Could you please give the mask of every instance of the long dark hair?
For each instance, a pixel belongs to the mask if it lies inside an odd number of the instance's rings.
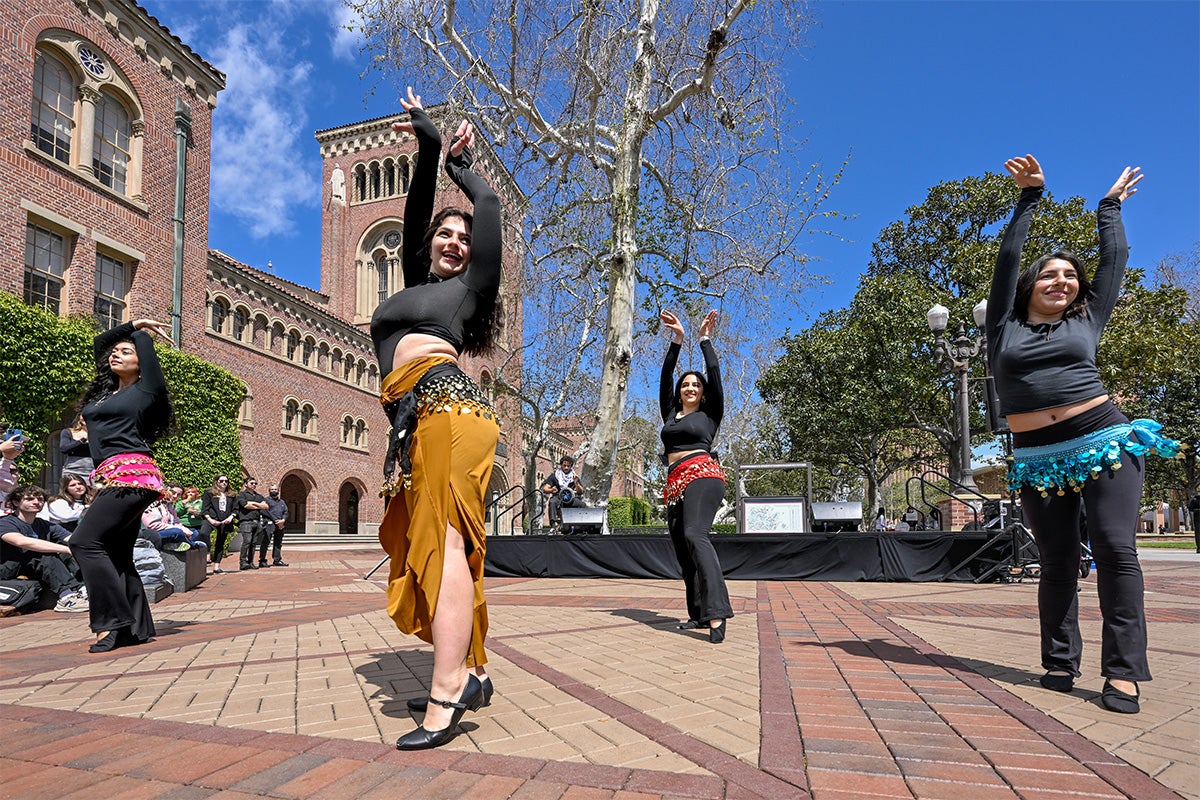
[[[1059,250],[1040,257],[1022,271],[1018,277],[1015,291],[1014,310],[1022,320],[1028,320],[1028,306],[1034,287],[1041,272],[1049,262],[1056,259],[1066,261],[1075,268],[1079,287],[1078,295],[1065,310],[1063,315],[1064,319],[1079,316],[1088,316],[1088,302],[1092,295],[1092,287],[1081,261],[1072,251]]]
[[[675,385],[673,398],[674,408],[676,412],[684,410],[681,395],[682,382],[689,376],[696,376],[700,382],[702,389],[701,399],[699,403],[698,410],[707,410],[708,393],[707,392],[707,380],[705,375],[698,371],[691,370],[685,372],[680,376]]]
[[[494,348],[499,338],[504,322],[503,306],[498,293],[491,298],[481,298],[481,302],[470,319],[464,325],[462,353],[467,355],[478,356],[489,354]],[[431,245],[437,230],[447,218],[456,217],[462,218],[469,230],[473,228],[473,215],[459,207],[447,206],[435,214],[422,239],[421,256],[428,262],[431,257]]]
[[[97,375],[85,392],[79,404],[80,413],[87,406],[110,396],[116,392],[120,384],[120,379],[112,370],[109,364],[109,357],[114,349],[122,343],[132,342],[132,338],[119,341],[97,361]],[[149,422],[150,428],[146,444],[150,444],[173,433],[176,420],[169,390],[161,403],[157,405]]]

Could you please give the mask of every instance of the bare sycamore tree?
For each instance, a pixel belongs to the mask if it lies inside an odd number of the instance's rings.
[[[525,232],[532,288],[554,292],[564,281],[601,282],[605,291],[594,311],[604,317],[595,414],[597,421],[584,462],[592,502],[608,495],[629,386],[635,331],[651,325],[660,306],[692,314],[704,306],[723,307],[726,321],[752,326],[755,313],[792,294],[805,279],[804,259],[796,244],[838,177],[825,178],[817,165],[806,165],[795,175],[791,140],[781,129],[780,60],[796,49],[809,19],[800,0],[760,3],[749,0],[619,0],[549,3],[540,0],[411,2],[346,0],[358,16],[375,65],[433,97],[435,92],[463,109],[487,135],[529,198]]]
[[[524,498],[538,490],[536,460],[546,447],[554,420],[569,414],[579,414],[591,408],[588,400],[594,396],[587,371],[587,360],[593,353],[598,340],[596,318],[593,310],[602,291],[602,285],[564,281],[557,291],[543,296],[544,305],[539,308],[545,321],[537,335],[530,337],[499,366],[496,380],[498,388],[514,396],[527,413],[529,431],[524,440]],[[522,364],[520,380],[510,380],[511,363]],[[538,504],[529,505],[530,512],[538,508]]]

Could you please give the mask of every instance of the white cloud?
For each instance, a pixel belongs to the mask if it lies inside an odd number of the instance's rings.
[[[327,14],[333,27],[331,46],[332,55],[340,61],[355,62],[360,58],[360,51],[365,41],[362,33],[363,25],[361,17],[342,0],[324,0]]]
[[[318,205],[321,191],[316,163],[306,163],[304,155],[311,150],[305,105],[308,94],[307,81],[314,67],[309,61],[296,60],[297,48],[288,45],[287,25],[276,15],[267,14],[252,20],[229,20],[209,56],[227,75],[227,88],[220,95],[214,119],[212,162],[212,195],[214,204],[223,211],[243,220],[253,237],[259,238],[291,232],[295,229],[294,215],[298,207]]]

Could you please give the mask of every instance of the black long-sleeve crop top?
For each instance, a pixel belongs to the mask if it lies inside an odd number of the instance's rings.
[[[88,426],[88,444],[91,456],[97,465],[111,456],[126,453],[150,454],[154,431],[159,427],[168,408],[167,386],[150,334],[134,328],[133,323],[126,323],[109,331],[101,333],[94,338],[94,351],[98,368],[105,363],[113,347],[121,341],[133,341],[139,361],[140,378],[130,386],[86,405],[81,411]]]
[[[499,290],[502,260],[501,212],[499,198],[487,183],[470,168],[471,160],[468,153],[446,159],[446,171],[473,205],[470,262],[465,272],[447,279],[440,279],[431,272],[429,254],[423,251],[423,237],[430,223],[436,188],[436,175],[442,143],[438,129],[422,109],[413,108],[410,113],[418,142],[418,157],[404,211],[405,235],[402,249],[404,288],[380,304],[372,317],[371,332],[381,370],[385,375],[392,370],[394,352],[399,341],[409,333],[428,334],[447,341],[459,352],[463,347],[464,333],[477,311],[493,303]]]
[[[1122,220],[1120,200],[1105,197],[1098,204],[1099,262],[1091,283],[1087,313],[1051,323],[1030,324],[1013,309],[1022,251],[1043,186],[1024,189],[1002,240],[987,307],[988,353],[1003,416],[1058,407],[1104,395],[1107,391],[1099,378],[1096,361],[1099,338],[1112,313],[1119,296],[1129,251]]]
[[[666,455],[695,450],[710,450],[723,417],[724,401],[718,360],[711,342],[703,338],[700,344],[705,363],[705,376],[706,386],[700,408],[690,413],[679,416],[680,409],[675,400],[674,374],[681,346],[673,341],[669,346],[664,360],[660,377],[660,410],[664,425],[661,431],[661,437]]]

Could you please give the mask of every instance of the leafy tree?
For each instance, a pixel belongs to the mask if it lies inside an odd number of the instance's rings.
[[[597,362],[596,424],[584,462],[591,500],[608,495],[634,363],[634,335],[642,325],[653,330],[660,305],[694,314],[687,302],[750,310],[768,308],[770,297],[784,297],[804,279],[804,258],[795,247],[837,178],[826,179],[816,165],[794,176],[795,154],[781,132],[779,60],[794,49],[809,19],[801,2],[755,4],[753,0],[561,4],[514,0],[498,16],[495,4],[473,0],[412,5],[371,0],[350,0],[378,66],[418,86],[443,86],[485,132],[530,199],[525,228],[532,292],[554,291],[565,282],[598,279],[603,288],[592,311],[604,340]],[[744,315],[732,315],[739,324],[753,324]]]

